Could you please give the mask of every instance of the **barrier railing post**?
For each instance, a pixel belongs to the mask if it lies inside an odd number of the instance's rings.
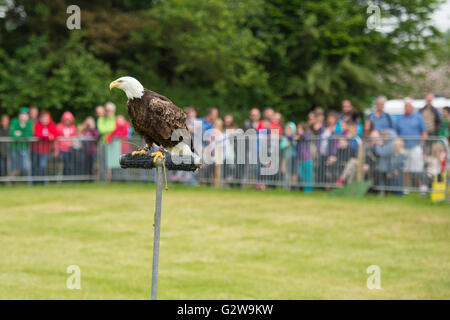
[[[357,174],[356,181],[358,182],[362,182],[364,179],[364,160],[363,162],[364,156],[363,158],[364,151],[364,147],[365,147],[361,140],[358,137],[358,150],[357,159],[358,163],[357,168]]]

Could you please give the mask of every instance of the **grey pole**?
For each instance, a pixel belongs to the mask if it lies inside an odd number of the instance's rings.
[[[119,161],[122,168],[131,168],[156,169],[156,196],[155,203],[154,226],[153,258],[152,271],[151,300],[157,300],[157,284],[158,276],[159,254],[160,238],[161,218],[162,198],[163,172],[166,170],[196,171],[200,166],[199,164],[195,164],[195,160],[193,157],[191,164],[177,164],[173,162],[169,153],[166,153],[166,158],[162,162],[160,158],[154,164],[154,157],[142,156],[133,156],[131,152],[127,154],[122,154]]]
[[[162,171],[163,171],[162,164],[159,159],[156,168],[156,197],[155,204],[154,227],[154,232],[153,255],[152,278],[151,296],[151,300],[157,300],[157,291],[158,269],[159,256],[160,234],[161,218],[162,196],[162,186],[163,182]]]

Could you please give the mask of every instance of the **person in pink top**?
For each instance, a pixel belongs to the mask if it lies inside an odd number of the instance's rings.
[[[63,163],[63,175],[70,175],[73,173],[72,148],[73,139],[76,135],[75,119],[72,113],[67,111],[61,116],[61,122],[56,126],[56,130],[58,139],[55,145],[55,149],[56,155],[61,155]]]

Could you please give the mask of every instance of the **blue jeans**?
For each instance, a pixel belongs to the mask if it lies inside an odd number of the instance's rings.
[[[31,174],[31,166],[30,151],[28,150],[25,150],[21,151],[11,151],[11,159],[10,157],[11,162],[10,167],[11,165],[11,171],[18,171],[20,175],[21,174],[28,176],[32,175]]]
[[[86,157],[85,170],[83,174],[92,175],[94,174],[94,167],[95,159],[95,155],[86,155]]]
[[[393,174],[390,181],[391,186],[401,188],[403,185],[403,173],[398,173],[400,174]],[[397,190],[393,192],[393,194],[401,196],[404,193],[400,190],[401,191]]]
[[[33,176],[45,176],[47,175],[46,170],[47,169],[48,155],[46,154],[41,154],[32,152],[32,168]]]
[[[304,192],[313,192],[314,188],[313,185],[314,181],[313,162],[312,160],[308,160],[304,161],[301,161],[298,163],[300,180],[302,183],[308,185],[303,187]]]
[[[7,174],[7,168],[8,160],[6,155],[0,155],[0,176],[6,176]]]
[[[60,153],[63,161],[63,175],[72,175],[73,170],[72,165],[72,152],[65,152],[61,151]]]

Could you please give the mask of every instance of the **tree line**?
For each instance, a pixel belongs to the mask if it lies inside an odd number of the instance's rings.
[[[343,99],[351,99],[356,107],[362,109],[369,106],[373,97],[381,92],[395,96],[402,92],[415,92],[410,84],[398,80],[396,76],[421,63],[432,53],[442,61],[448,59],[449,40],[432,25],[430,18],[442,0],[399,1],[391,0],[366,1],[356,0],[337,1],[297,0],[169,0],[162,1],[114,0],[97,1],[48,0],[2,0],[0,6],[0,110],[12,114],[22,106],[36,105],[57,114],[69,109],[83,115],[92,114],[95,106],[109,100],[115,102],[123,113],[125,105],[125,96],[108,90],[107,84],[117,76],[130,75],[140,80],[144,86],[167,96],[180,106],[194,105],[201,111],[214,105],[225,112],[233,112],[240,121],[251,107],[275,107],[292,120],[303,116],[313,107],[320,106],[326,109],[336,108]],[[70,30],[66,27],[67,7],[75,3],[81,8],[81,30]],[[373,13],[368,13],[368,5],[376,5],[379,9],[382,25],[374,29],[367,25]]]

